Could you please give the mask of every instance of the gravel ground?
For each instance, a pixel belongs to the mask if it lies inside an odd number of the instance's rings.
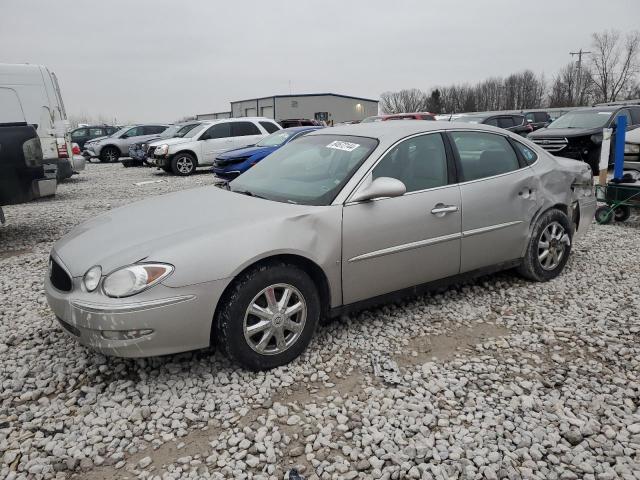
[[[294,467],[306,478],[463,479],[640,479],[640,261],[640,224],[637,217],[622,225],[594,226],[574,251],[563,276],[546,284],[531,284],[507,272],[441,292],[349,316],[321,327],[310,349],[293,364],[263,374],[242,371],[211,350],[144,360],[110,359],[79,346],[60,330],[46,303],[41,285],[51,244],[78,222],[111,208],[148,196],[213,182],[208,173],[180,179],[148,169],[92,164],[81,175],[61,185],[55,198],[6,208],[7,223],[0,231],[0,478],[79,478],[86,479],[155,478],[277,479]],[[162,181],[139,186],[133,183],[147,180]],[[216,214],[213,205],[202,214]]]

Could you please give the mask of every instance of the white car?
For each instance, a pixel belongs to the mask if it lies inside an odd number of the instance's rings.
[[[640,173],[640,128],[637,128],[626,132],[624,156],[624,170],[633,170]]]
[[[197,167],[211,166],[217,155],[230,150],[256,144],[261,139],[282,128],[274,120],[262,117],[245,117],[234,119],[224,119],[205,122],[198,128],[194,129],[182,138],[174,138],[156,141],[149,144],[149,157],[153,153],[154,162],[157,167],[180,176],[186,176],[192,174]]]

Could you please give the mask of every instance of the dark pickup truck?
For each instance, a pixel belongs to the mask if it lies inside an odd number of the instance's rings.
[[[56,170],[48,171],[44,163],[40,140],[34,127],[23,123],[2,123],[0,127],[0,223],[4,223],[4,215],[2,211],[2,206],[27,202],[36,198],[55,194],[56,188]]]

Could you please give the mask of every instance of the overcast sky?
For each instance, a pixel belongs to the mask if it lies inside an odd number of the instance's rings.
[[[0,62],[45,64],[58,75],[68,114],[103,115],[118,121],[171,121],[188,115],[229,110],[229,101],[280,94],[295,93],[331,92],[375,98],[384,91],[415,87],[427,90],[433,86],[476,81],[529,68],[550,77],[570,59],[569,52],[589,46],[591,32],[612,28],[626,31],[638,28],[640,0],[438,0],[354,0],[282,1],[236,0],[225,2],[206,0],[75,0],[0,0]]]

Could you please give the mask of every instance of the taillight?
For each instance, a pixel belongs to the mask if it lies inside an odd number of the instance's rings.
[[[57,143],[57,147],[58,157],[61,158],[69,158],[69,155],[66,142],[64,138],[58,138],[56,139]]]
[[[81,151],[79,146],[77,143],[73,143],[72,146],[72,153],[75,155],[80,155],[81,153]]]

